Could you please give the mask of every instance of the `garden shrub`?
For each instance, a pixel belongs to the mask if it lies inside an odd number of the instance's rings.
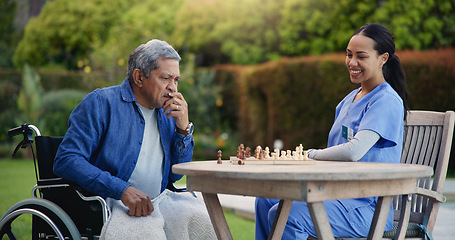
[[[216,67],[215,83],[223,85],[223,101],[227,103],[222,110],[226,113],[225,116],[238,134],[239,142],[251,147],[258,145],[272,147],[275,139],[283,140],[285,149],[289,149],[301,144],[306,148],[322,148],[326,146],[327,139],[334,117],[335,107],[348,93],[359,86],[351,83],[344,62],[344,54],[334,54],[325,56],[311,57],[287,58],[258,65],[245,67],[229,65],[221,65]],[[455,48],[419,52],[413,51],[405,51],[396,53],[401,59],[406,76],[409,93],[408,102],[411,110],[423,110],[440,111],[455,110],[455,86],[453,82],[455,75]],[[455,160],[455,146],[453,146],[451,156]],[[451,163],[451,168],[455,168],[455,163]]]

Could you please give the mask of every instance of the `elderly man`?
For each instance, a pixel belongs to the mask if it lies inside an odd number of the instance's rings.
[[[177,52],[166,42],[154,39],[138,47],[130,54],[128,66],[128,75],[121,85],[96,90],[89,94],[74,110],[69,119],[69,128],[58,150],[54,165],[54,174],[77,183],[87,190],[108,199],[112,212],[111,217],[102,229],[106,239],[115,236],[121,239],[122,227],[131,230],[131,224],[138,228],[141,237],[153,232],[153,239],[174,239],[213,238],[214,234],[205,208],[202,202],[193,198],[177,197],[165,189],[169,182],[175,182],[183,176],[171,173],[171,165],[191,161],[194,142],[192,135],[193,126],[188,117],[188,105],[182,94],[178,92],[178,84],[180,80],[179,63],[181,59]],[[193,235],[191,219],[198,219],[198,226],[203,228],[204,235]],[[174,218],[180,215],[187,215],[188,220],[179,226]],[[164,203],[160,210],[160,203]]]

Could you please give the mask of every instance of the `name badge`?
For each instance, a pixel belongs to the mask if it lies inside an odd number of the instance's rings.
[[[342,137],[348,140],[349,142],[353,137],[353,129],[350,128],[344,125],[342,125]]]

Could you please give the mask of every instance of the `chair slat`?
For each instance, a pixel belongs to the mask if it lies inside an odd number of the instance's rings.
[[[421,149],[419,155],[419,159],[417,164],[423,165],[427,165],[427,163],[430,162],[426,160],[429,159],[425,156],[427,156],[426,152],[427,153],[430,147],[431,150],[431,146],[428,144],[431,133],[431,127],[427,126],[423,127],[422,125],[423,131],[422,139],[420,139],[421,144],[420,147]]]
[[[432,166],[434,167],[435,165],[439,154],[442,137],[442,126],[438,126],[437,129],[436,134],[435,141],[433,149],[430,160],[430,166]]]
[[[413,162],[414,156],[416,149],[415,150],[417,139],[418,141],[418,134],[419,128],[417,127],[412,127],[411,143],[410,144],[408,151],[407,157],[405,161],[405,163],[410,164],[414,163]]]
[[[413,132],[412,127],[405,126],[404,131],[403,147],[401,159],[401,163],[406,163],[406,160],[409,152],[410,144],[411,146],[412,132]]]

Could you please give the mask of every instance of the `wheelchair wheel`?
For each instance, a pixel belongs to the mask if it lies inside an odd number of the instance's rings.
[[[38,239],[42,238],[47,239],[53,238],[62,240],[70,238],[71,239],[81,239],[80,233],[74,223],[66,213],[57,205],[47,200],[38,198],[31,198],[20,201],[7,210],[0,221],[0,237],[2,237],[6,234],[11,240],[16,238],[11,229],[11,223],[19,216],[23,214],[30,214],[43,220],[53,231],[53,235],[49,235],[45,236],[40,233],[39,236],[33,236],[33,239]]]

